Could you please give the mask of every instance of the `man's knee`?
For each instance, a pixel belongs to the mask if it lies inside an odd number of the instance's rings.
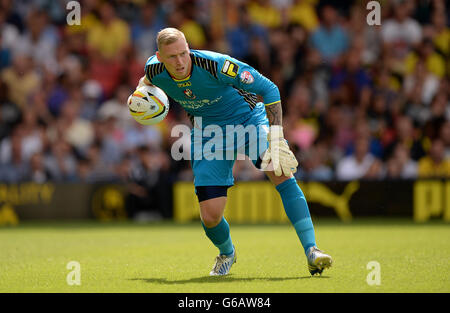
[[[223,212],[224,211],[219,208],[212,208],[204,207],[202,210],[201,216],[203,224],[208,228],[212,228],[218,225],[222,219],[223,217]]]
[[[218,225],[222,219],[226,202],[226,197],[219,197],[200,202],[201,219],[206,228],[210,228],[214,227]]]

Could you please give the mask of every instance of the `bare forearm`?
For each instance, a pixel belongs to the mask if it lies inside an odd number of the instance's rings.
[[[147,80],[146,76],[143,76],[139,81],[138,87],[147,85],[152,86],[152,82],[151,84],[148,79]]]
[[[267,115],[269,121],[269,125],[278,125],[282,126],[282,109],[281,102],[277,102],[279,103],[272,104],[265,107]]]

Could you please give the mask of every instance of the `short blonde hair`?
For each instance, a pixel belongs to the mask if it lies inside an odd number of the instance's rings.
[[[165,28],[158,32],[156,42],[157,40],[157,46],[159,51],[161,47],[161,46],[170,44],[175,42],[179,39],[181,38],[185,40],[186,42],[186,39],[184,33],[179,30],[175,28]]]

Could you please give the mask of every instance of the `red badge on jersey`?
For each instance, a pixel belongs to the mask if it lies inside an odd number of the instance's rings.
[[[249,71],[243,71],[240,76],[241,81],[246,84],[250,84],[254,82],[254,78],[253,77]]]
[[[185,96],[189,98],[190,99],[194,99],[197,97],[193,94],[192,90],[188,89],[186,89],[182,92],[184,92]]]

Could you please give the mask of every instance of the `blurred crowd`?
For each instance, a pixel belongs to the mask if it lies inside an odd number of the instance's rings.
[[[450,177],[450,56],[449,0],[381,0],[381,25],[368,25],[366,1],[278,0],[170,0],[123,0],[111,1],[89,0],[79,1],[81,9],[81,25],[68,25],[66,1],[48,0],[0,0],[0,182],[45,181],[80,182],[115,181],[127,182],[130,192],[139,199],[152,192],[164,193],[158,186],[177,181],[193,181],[189,161],[174,161],[170,155],[171,144],[178,139],[170,136],[171,127],[182,123],[191,126],[182,108],[173,103],[167,119],[155,126],[141,126],[130,117],[125,102],[142,76],[147,58],[155,53],[157,31],[168,26],[177,27],[185,33],[191,48],[212,50],[228,54],[248,63],[278,85],[282,99],[285,134],[300,163],[296,177],[301,180],[408,179],[427,177]],[[264,179],[264,175],[247,161],[237,161],[234,170],[236,180]]]

